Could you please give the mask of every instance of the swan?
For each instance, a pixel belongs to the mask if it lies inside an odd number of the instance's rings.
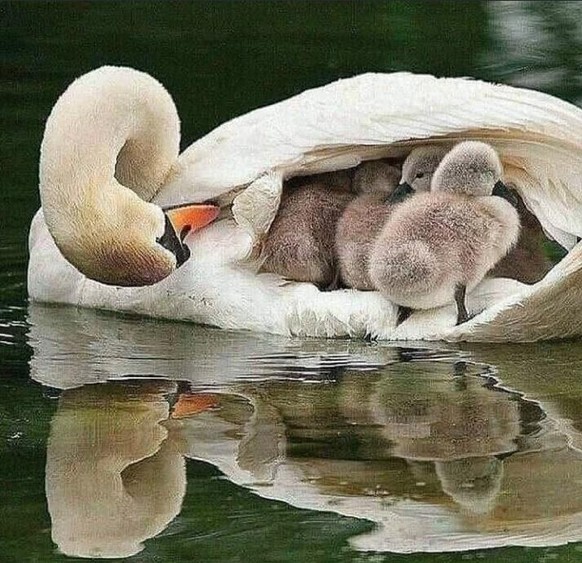
[[[418,194],[399,205],[389,217],[373,245],[369,260],[369,274],[372,284],[393,302],[408,308],[430,309],[455,301],[457,308],[457,325],[469,320],[465,305],[466,292],[474,288],[497,262],[506,255],[517,242],[520,231],[519,215],[513,205],[501,197],[493,195],[494,188],[501,184],[503,169],[498,157],[491,145],[475,141],[466,141],[458,144],[444,157],[433,175],[430,192]]]
[[[125,288],[105,285],[84,276],[71,264],[70,246],[57,247],[47,225],[45,204],[32,220],[29,239],[28,289],[31,300],[67,304],[286,335],[374,337],[384,339],[406,339],[490,341],[526,341],[568,337],[582,333],[581,247],[576,243],[582,232],[582,111],[571,104],[539,92],[473,80],[406,73],[366,74],[328,84],[231,120],[199,139],[171,163],[160,185],[150,185],[141,197],[160,207],[214,201],[224,209],[222,218],[184,238],[192,256],[180,267],[155,285]],[[536,216],[547,234],[570,252],[537,284],[531,286],[501,278],[485,280],[466,297],[473,319],[456,327],[454,309],[415,312],[407,322],[396,328],[397,308],[377,293],[346,290],[323,293],[310,283],[289,283],[274,274],[258,274],[254,257],[277,212],[284,179],[355,167],[363,161],[384,158],[403,158],[416,146],[456,142],[467,138],[489,142],[500,155],[508,182],[514,184],[526,206]],[[156,81],[128,67],[101,67],[77,79],[64,94],[71,94],[71,119],[86,115],[74,108],[96,109],[96,100],[102,100],[99,117],[119,133],[117,148],[123,153],[123,133],[114,125],[125,113],[137,118],[136,107],[145,102],[129,103],[125,97],[138,80]],[[82,168],[84,155],[70,142],[60,154],[49,154],[61,134],[78,140],[92,137],[96,121],[84,118],[80,127],[77,118],[61,131],[46,129],[42,158],[51,158],[57,172]],[[73,193],[63,204],[90,208],[92,203]],[[131,175],[119,169],[114,178],[131,185]],[[110,149],[109,171],[113,169],[118,157]],[[100,151],[111,139],[101,139],[93,148]],[[136,162],[131,171],[142,170],[143,162]],[[149,129],[155,124],[147,120],[141,125]],[[48,219],[57,222],[65,216]]]

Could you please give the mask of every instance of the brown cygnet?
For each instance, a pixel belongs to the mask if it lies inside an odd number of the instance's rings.
[[[291,181],[284,191],[279,209],[263,245],[264,262],[261,271],[275,273],[291,280],[313,283],[322,289],[336,289],[339,279],[339,273],[336,263],[334,249],[334,237],[337,221],[347,205],[354,197],[349,190],[350,183],[345,181],[348,173],[338,172]]]
[[[510,197],[519,213],[521,228],[519,239],[516,245],[487,275],[493,277],[504,277],[514,279],[523,283],[534,284],[541,280],[553,267],[551,260],[546,256],[543,245],[546,238],[538,219],[527,208],[519,195],[509,183]]]

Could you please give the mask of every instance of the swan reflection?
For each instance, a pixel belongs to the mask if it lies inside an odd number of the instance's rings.
[[[515,545],[546,546],[582,539],[582,459],[574,415],[582,395],[575,387],[565,398],[550,389],[561,389],[559,372],[552,385],[538,370],[548,373],[545,365],[516,368],[516,352],[502,349],[490,359],[507,385],[514,372],[520,393],[500,385],[491,366],[472,362],[456,350],[407,350],[349,342],[304,341],[216,331],[187,325],[146,323],[83,312],[31,307],[32,377],[61,391],[47,446],[46,489],[54,542],[64,554],[88,557],[126,557],[143,550],[143,542],[162,532],[180,512],[187,485],[186,459],[197,459],[217,467],[230,481],[264,497],[309,510],[332,512],[375,523],[374,530],[350,538],[355,549],[386,551],[446,551]],[[490,350],[474,350],[473,358],[487,358]]]
[[[52,421],[47,448],[46,491],[49,511],[51,516],[53,540],[64,554],[86,557],[126,557],[141,551],[143,541],[161,532],[179,512],[186,489],[186,472],[184,459],[171,435],[162,424],[168,417],[169,406],[163,395],[172,391],[176,384],[167,382],[141,382],[138,386],[118,383],[83,387],[64,391],[59,399],[58,409]]]

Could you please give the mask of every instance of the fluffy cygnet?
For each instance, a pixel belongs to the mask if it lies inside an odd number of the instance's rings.
[[[277,215],[270,229],[263,246],[264,260],[261,271],[275,273],[292,280],[314,283],[322,289],[333,289],[337,286],[339,275],[334,253],[334,235],[337,222],[346,206],[354,198],[353,194],[345,190],[350,187],[345,181],[344,174],[330,174],[295,181],[284,191]]]
[[[544,253],[543,244],[545,237],[543,230],[538,220],[526,207],[523,201],[514,189],[509,186],[507,190],[494,190],[494,194],[503,197],[513,203],[517,208],[521,224],[521,230],[518,242],[515,246],[495,267],[488,275],[495,277],[505,277],[529,284],[536,283],[546,275],[553,266]],[[403,199],[409,194],[415,192],[429,191],[431,179],[441,161],[452,146],[447,145],[422,146],[415,149],[409,154],[402,166],[402,178],[392,197],[392,201],[398,201]]]
[[[336,253],[342,284],[348,287],[364,290],[373,290],[374,288],[369,278],[368,269],[368,259],[373,242],[383,226],[393,206],[387,201],[397,185],[401,174],[400,170],[385,161],[379,160],[366,162],[359,166],[354,173],[353,190],[359,195],[347,205],[337,224],[335,244]]]
[[[521,198],[515,190],[511,190],[511,185],[508,185],[511,195],[520,218],[521,230],[518,242],[512,250],[489,272],[487,276],[510,278],[528,284],[534,284],[541,280],[552,268],[552,263],[545,254],[543,245],[546,238],[540,223],[534,214],[529,211]]]
[[[453,145],[448,144],[442,145],[421,146],[414,149],[409,153],[402,166],[402,176],[399,184],[393,194],[391,200],[393,202],[401,201],[411,194],[425,192],[429,192],[433,174],[444,157],[451,149]]]
[[[417,195],[395,208],[375,242],[370,257],[369,272],[372,283],[383,295],[396,304],[414,309],[434,308],[455,301],[458,309],[457,324],[466,321],[468,317],[465,305],[465,293],[477,285],[485,275],[516,244],[519,234],[519,217],[515,208],[503,198],[491,195],[494,187],[500,183],[503,172],[500,160],[494,149],[485,143],[471,141],[458,144],[444,158],[434,174],[431,185],[431,192]]]

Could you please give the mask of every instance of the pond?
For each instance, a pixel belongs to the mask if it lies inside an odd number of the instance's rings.
[[[456,345],[416,343],[406,347],[359,341],[286,338],[28,303],[26,285],[28,225],[38,206],[38,154],[44,123],[58,95],[74,77],[103,64],[125,64],[151,73],[171,91],[181,116],[183,147],[230,118],[312,87],[362,72],[406,70],[452,76],[470,76],[538,89],[581,104],[582,4],[575,2],[199,2],[192,4],[73,2],[59,4],[7,2],[0,4],[0,110],[5,128],[0,144],[2,166],[0,220],[0,552],[2,561],[74,561],[83,558],[126,558],[132,561],[355,561],[422,562],[451,561],[578,561],[582,555],[582,347],[578,341],[524,345]]]

